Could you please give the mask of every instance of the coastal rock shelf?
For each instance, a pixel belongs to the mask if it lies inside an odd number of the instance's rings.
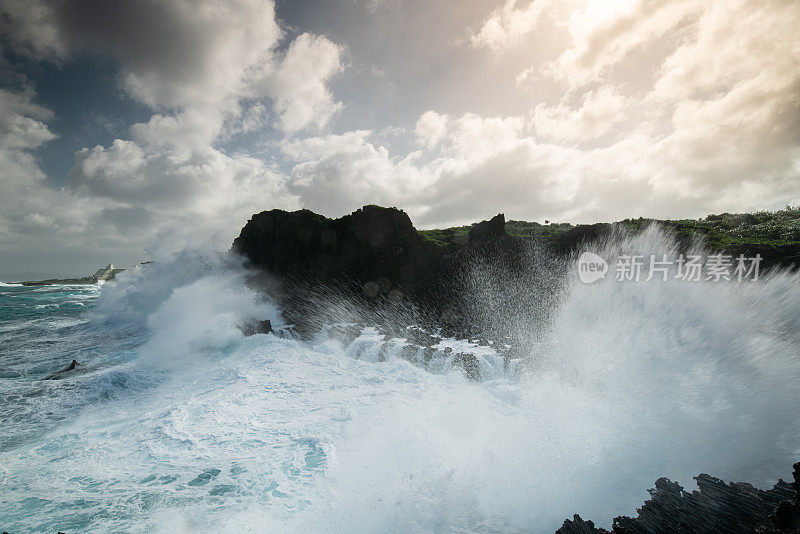
[[[654,489],[648,490],[651,496],[638,511],[637,518],[619,517],[614,519],[611,531],[595,527],[592,521],[586,521],[577,515],[571,520],[566,520],[556,534],[707,534],[726,533],[749,534],[795,534],[800,532],[800,462],[794,466],[794,483],[789,483],[779,480],[771,490],[760,490],[747,483],[727,483],[705,474],[695,477],[699,489],[688,493],[678,484],[665,478],[657,479]]]

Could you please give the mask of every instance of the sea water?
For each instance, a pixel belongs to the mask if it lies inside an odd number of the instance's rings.
[[[463,340],[443,339],[440,346],[478,354],[484,380],[470,381],[443,356],[418,365],[399,357],[404,338],[385,339],[369,327],[348,347],[321,334],[309,342],[268,333],[245,337],[238,328],[246,320],[269,318],[277,331],[286,326],[280,308],[247,287],[242,266],[225,255],[188,252],[123,274],[105,286],[0,286],[0,528],[12,534],[24,532],[551,532],[576,513],[607,527],[615,515],[634,514],[657,477],[667,476],[691,488],[693,476],[703,472],[764,487],[790,475],[791,464],[800,458],[800,282],[797,275],[779,272],[756,282],[579,282],[572,263],[564,262],[564,283],[547,325],[518,367],[509,371],[493,348]],[[626,250],[675,252],[670,240],[655,230],[605,244],[600,255]],[[42,380],[76,359],[79,369],[58,380]],[[512,328],[543,328],[516,320]]]

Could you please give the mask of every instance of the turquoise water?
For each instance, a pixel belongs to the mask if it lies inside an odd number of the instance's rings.
[[[2,309],[0,368],[2,439],[0,445],[0,528],[9,532],[188,532],[210,528],[258,532],[268,528],[291,532],[319,522],[330,488],[326,474],[333,468],[334,442],[344,445],[355,412],[369,413],[393,399],[414,399],[432,375],[399,359],[379,365],[371,361],[370,332],[349,349],[324,340],[313,345],[271,335],[244,337],[238,329],[241,319],[271,317],[279,330],[282,323],[279,312],[244,287],[240,271],[216,259],[201,258],[195,269],[178,275],[170,268],[132,274],[106,286],[0,287]],[[443,394],[441,387],[472,387],[459,375],[431,381],[429,393]],[[75,358],[80,364],[78,371],[57,380],[43,380]]]
[[[278,308],[245,286],[242,269],[223,255],[188,253],[125,274],[105,286],[0,287],[0,529],[12,534],[32,532],[551,532],[575,512],[607,526],[614,515],[633,514],[656,478],[665,475],[691,488],[693,475],[704,472],[765,487],[790,476],[791,464],[800,458],[800,286],[797,275],[780,274],[749,285],[698,283],[617,284],[610,280],[591,285],[569,282],[543,342],[531,350],[516,373],[503,373],[495,352],[462,340],[441,340],[441,346],[476,354],[489,379],[473,383],[450,365],[442,350],[426,369],[396,357],[405,339],[385,340],[369,328],[347,348],[321,334],[304,342],[272,334],[244,337],[238,327],[244,320],[270,318],[278,331],[286,326]],[[662,235],[652,234],[608,246],[667,253],[670,245]],[[42,380],[76,359],[79,370],[58,380]],[[386,342],[386,362],[375,356]]]

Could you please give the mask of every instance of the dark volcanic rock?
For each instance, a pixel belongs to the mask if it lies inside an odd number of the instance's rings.
[[[578,225],[565,232],[554,237],[551,241],[551,247],[557,252],[565,254],[579,250],[584,245],[601,239],[609,234],[612,230],[613,226],[607,223],[597,223],[589,225]]]
[[[760,490],[747,483],[727,483],[703,473],[695,478],[699,489],[688,493],[678,484],[665,478],[657,480],[654,489],[648,490],[651,496],[638,511],[637,517],[633,518],[622,516],[614,519],[611,532],[619,534],[712,534],[716,533],[789,534],[800,534],[800,462],[794,465],[794,483],[790,484],[780,480],[771,490]],[[595,528],[591,521],[583,521],[577,514],[572,521],[566,520],[556,534],[581,534],[608,533],[609,531]]]
[[[480,379],[480,367],[477,358],[474,354],[466,353],[458,353],[454,359],[454,365],[455,365],[463,369],[465,375],[468,379],[476,381]]]
[[[44,378],[44,380],[57,380],[63,378],[78,369],[80,365],[76,360],[72,360],[72,362],[66,367],[51,374]]]
[[[788,268],[795,268],[800,265],[800,247],[792,244],[777,244],[773,245],[765,244],[743,244],[739,245],[731,245],[724,252],[733,256],[734,260],[740,255],[744,255],[745,258],[753,258],[757,255],[761,257],[761,262],[760,267],[762,272],[766,271],[773,267]]]
[[[243,228],[232,247],[261,272],[275,276],[278,282],[261,280],[257,283],[278,301],[289,320],[296,325],[301,336],[314,332],[323,324],[354,322],[389,326],[419,323],[443,326],[462,335],[480,335],[484,331],[473,304],[464,306],[464,295],[474,291],[472,272],[475,265],[492,265],[505,271],[520,269],[528,263],[524,253],[528,246],[524,240],[506,234],[505,217],[501,214],[473,226],[465,242],[459,247],[443,247],[422,237],[417,231],[406,213],[395,208],[366,206],[349,215],[332,220],[307,210],[292,212],[273,210],[254,215]],[[359,310],[372,312],[373,318],[353,316]]]
[[[273,332],[270,318],[265,320],[246,323],[239,328],[245,336],[251,336],[257,334],[268,334]]]
[[[473,245],[480,243],[482,244],[488,241],[493,241],[507,237],[505,226],[505,216],[502,214],[498,214],[490,220],[481,222],[477,224],[469,231],[468,238],[468,244]]]
[[[592,521],[585,521],[578,515],[574,515],[573,520],[565,519],[563,526],[555,532],[558,534],[599,534],[609,532],[604,529],[597,529],[594,525]]]
[[[422,236],[405,213],[395,208],[366,206],[352,214],[333,220],[304,209],[296,212],[273,210],[254,215],[234,242],[233,250],[244,256],[254,268],[248,277],[249,283],[270,295],[277,303],[300,337],[312,336],[326,325],[340,323],[379,324],[388,329],[414,324],[440,328],[442,336],[463,338],[488,337],[514,344],[520,340],[508,338],[508,325],[525,321],[528,326],[544,322],[552,306],[563,275],[563,263],[551,254],[547,245],[507,234],[505,216],[501,214],[474,225],[459,243],[443,246]],[[470,375],[475,375],[475,366],[469,363],[464,367]],[[392,335],[401,337],[408,335],[398,331]]]
[[[419,236],[405,211],[375,206],[366,206],[349,215],[333,220],[306,210],[291,212],[273,210],[254,215],[243,228],[240,235],[234,242],[233,249],[248,258],[253,265],[277,275],[301,279],[311,279],[329,283],[345,281],[360,286],[365,296],[372,297],[397,289],[404,293],[412,293],[421,288],[438,268],[442,254],[440,248]]]

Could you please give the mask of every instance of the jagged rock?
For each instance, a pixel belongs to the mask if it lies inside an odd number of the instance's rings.
[[[770,517],[774,530],[764,532],[774,532],[796,534],[800,534],[800,462],[794,464],[793,469],[793,474],[794,482],[791,484],[794,490],[795,494],[793,499],[781,502],[772,515]]]
[[[426,332],[425,330],[415,327],[406,329],[405,335],[409,341],[421,346],[430,346],[438,343],[439,339]]]
[[[614,519],[611,532],[618,534],[712,534],[726,532],[748,534],[800,534],[800,462],[794,465],[794,483],[790,484],[781,480],[770,490],[760,490],[747,483],[727,483],[703,473],[696,478],[698,490],[687,492],[677,483],[664,478],[657,479],[654,489],[647,490],[651,496],[638,511],[636,518],[622,516]],[[591,522],[585,522],[576,515],[572,521],[567,520],[557,534],[603,533],[608,531],[595,528]]]
[[[424,347],[422,354],[422,361],[425,366],[429,365],[433,357],[436,352],[436,349],[429,347]]]
[[[596,224],[580,225],[576,226],[552,239],[551,247],[556,251],[560,253],[568,253],[576,251],[583,245],[590,242],[595,241],[609,234],[612,229],[612,225],[607,223],[594,223]]]
[[[328,331],[328,336],[340,342],[342,346],[347,347],[361,334],[362,327],[356,325],[344,324],[337,324],[335,325],[331,325]]]
[[[81,366],[77,361],[73,359],[71,363],[66,367],[51,374],[45,377],[44,380],[57,380],[61,379],[70,374],[71,374]]]
[[[476,381],[480,379],[480,369],[477,357],[473,354],[465,353],[459,353],[454,357],[453,365],[460,367],[463,369],[465,375],[468,379]]]
[[[492,241],[506,237],[505,224],[505,217],[502,213],[497,215],[488,221],[482,221],[471,228],[468,235],[468,244],[474,245],[481,242]]]
[[[292,212],[277,210],[266,211],[255,215],[250,219],[234,242],[233,249],[248,258],[253,265],[280,276],[288,276],[294,279],[310,279],[328,282],[345,282],[357,285],[364,296],[373,297],[394,290],[402,294],[412,293],[419,289],[436,270],[441,260],[442,252],[435,244],[422,238],[417,232],[406,213],[395,208],[384,208],[377,206],[366,206],[349,215],[336,219],[330,219],[307,210]]]
[[[418,345],[411,344],[403,346],[400,352],[400,357],[414,364],[417,364],[419,351],[421,347]]]
[[[585,521],[577,514],[573,516],[573,520],[565,519],[563,526],[556,531],[556,534],[606,534],[609,532],[604,529],[599,529],[595,527],[592,521]]]
[[[257,334],[267,334],[272,333],[273,329],[272,328],[271,322],[268,318],[262,321],[258,321],[247,323],[241,326],[240,329],[245,336],[251,336]]]
[[[304,323],[337,322],[344,318],[319,318],[326,313],[324,299],[367,301],[361,309],[388,310],[388,315],[417,310],[427,323],[451,327],[452,331],[475,337],[484,333],[468,312],[475,312],[462,302],[470,269],[475,263],[486,262],[516,268],[524,263],[525,241],[506,234],[503,214],[477,224],[471,229],[467,240],[458,248],[442,247],[420,235],[405,212],[394,208],[367,206],[339,219],[330,219],[307,210],[292,212],[273,210],[256,214],[250,219],[234,242],[232,249],[245,257],[253,267],[277,277],[278,285],[265,281],[259,282],[278,302],[288,319],[297,325],[300,333],[314,331],[314,326]],[[376,319],[377,324],[389,324]]]

